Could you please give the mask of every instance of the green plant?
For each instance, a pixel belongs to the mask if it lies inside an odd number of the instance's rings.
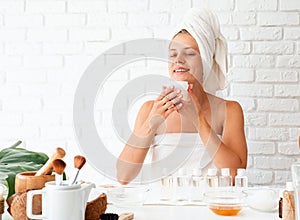
[[[8,196],[9,197],[14,194],[15,190],[14,191],[15,181],[15,177],[17,173],[28,171],[35,171],[41,168],[45,164],[48,159],[48,157],[45,153],[31,151],[21,148],[17,147],[23,142],[19,141],[12,146],[4,149],[0,151],[0,176],[7,176],[6,180],[8,184],[9,189]]]

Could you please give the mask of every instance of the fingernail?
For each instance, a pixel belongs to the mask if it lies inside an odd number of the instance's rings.
[[[177,91],[176,89],[176,93],[178,93],[178,94],[182,91],[178,89]]]
[[[180,103],[176,106],[179,108],[183,107],[182,106],[182,103]]]
[[[178,97],[178,98],[182,98],[183,96],[181,93]]]

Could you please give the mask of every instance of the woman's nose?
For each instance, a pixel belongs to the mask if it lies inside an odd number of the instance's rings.
[[[181,64],[185,63],[185,61],[184,57],[180,52],[176,57],[175,62],[173,63],[177,64]]]

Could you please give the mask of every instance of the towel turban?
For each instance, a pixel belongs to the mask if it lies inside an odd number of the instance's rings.
[[[203,71],[203,80],[202,85],[204,90],[212,94],[215,94],[217,90],[224,89],[225,85],[225,76],[228,70],[227,53],[227,46],[226,41],[220,31],[220,27],[219,22],[216,16],[210,11],[202,9],[191,8],[185,15],[182,22],[177,29],[177,33],[184,29],[195,39],[198,45],[200,52],[202,61]]]

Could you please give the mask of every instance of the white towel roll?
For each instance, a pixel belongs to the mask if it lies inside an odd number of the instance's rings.
[[[203,82],[201,82],[205,91],[210,93],[215,94],[217,90],[224,89],[225,85],[225,76],[228,70],[227,55],[227,44],[225,39],[220,31],[220,27],[219,22],[216,16],[210,11],[202,9],[191,8],[185,15],[182,22],[177,29],[177,34],[180,30],[185,29],[195,39],[197,43],[199,48],[202,61],[203,69]]]

